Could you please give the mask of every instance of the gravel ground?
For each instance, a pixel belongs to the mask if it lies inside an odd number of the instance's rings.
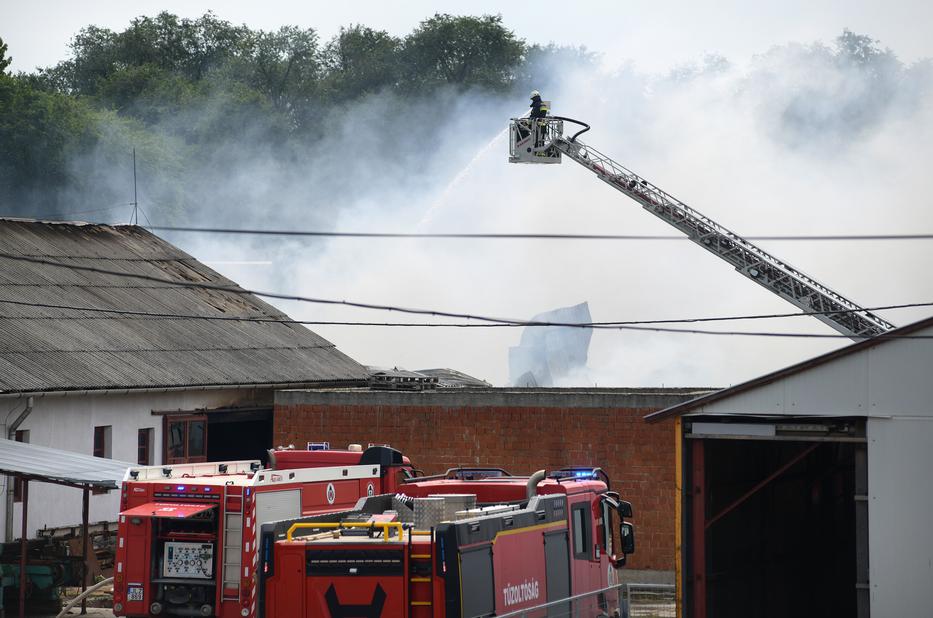
[[[88,600],[90,606],[87,609],[87,616],[92,616],[96,618],[106,617],[107,618],[115,618],[111,608],[112,600],[110,589],[107,587],[102,590],[92,594]],[[63,593],[62,602],[63,605],[80,593],[80,588],[66,588]],[[34,615],[30,614],[30,618],[55,618],[56,614],[38,614]],[[80,606],[70,610],[66,616],[80,616]],[[7,609],[7,615],[15,618],[19,613],[15,610]]]

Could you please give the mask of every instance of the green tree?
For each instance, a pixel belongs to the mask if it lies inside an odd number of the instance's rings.
[[[67,91],[74,94],[87,95],[96,94],[99,83],[108,77],[121,63],[126,63],[126,59],[119,58],[116,46],[117,35],[111,30],[94,26],[88,26],[80,31],[74,38],[71,44],[73,59],[60,63],[57,70],[66,77],[62,80]]]
[[[317,45],[317,35],[313,29],[302,29],[292,26],[285,26],[276,31],[261,31],[254,35],[250,48],[249,63],[250,85],[263,95],[275,110],[289,115],[296,127],[306,123],[316,100],[321,67]]]
[[[128,66],[114,73],[99,84],[95,98],[108,107],[149,124],[156,124],[167,118],[182,113],[185,108],[197,102],[201,96],[197,83],[189,80],[182,76],[151,64],[145,64],[138,66]]]
[[[405,82],[401,89],[417,93],[445,85],[479,88],[496,91],[504,91],[513,85],[516,70],[522,62],[525,51],[524,41],[515,37],[514,33],[503,26],[501,16],[486,15],[481,17],[453,16],[446,14],[438,14],[422,23],[404,41],[402,55],[405,73]]]
[[[561,76],[568,72],[594,68],[599,58],[597,54],[588,51],[585,47],[559,46],[552,43],[544,46],[536,44],[528,46],[522,63],[516,72],[516,85],[525,90],[536,89],[545,90],[557,82]]]
[[[845,68],[854,68],[873,83],[877,89],[889,89],[898,79],[903,68],[900,62],[891,50],[879,48],[878,41],[864,35],[859,35],[845,28],[843,33],[835,39],[835,56],[837,64]]]
[[[26,80],[0,73],[0,194],[8,199],[13,195],[44,189],[51,192],[72,182],[69,164],[75,155],[94,143],[92,112],[82,103],[66,96],[34,89]]]
[[[8,46],[3,40],[0,36],[0,74],[3,74],[12,62],[12,58],[7,56],[8,50]]]
[[[890,49],[883,50],[877,46],[878,42],[869,36],[857,34],[845,28],[842,34],[836,38],[836,47],[838,56],[845,61],[860,66],[869,66],[883,59],[887,60],[894,56]]]
[[[234,26],[209,12],[196,20],[182,19],[168,12],[163,12],[154,18],[142,17],[133,20],[130,27],[116,37],[117,55],[128,65],[152,65],[194,81],[200,80],[213,70],[223,67],[227,62],[243,53],[250,38],[250,30],[244,26]]]
[[[396,85],[399,74],[399,53],[401,41],[384,31],[379,31],[360,25],[355,25],[343,29],[322,50],[322,63],[325,74],[322,85],[322,89],[328,101],[341,102],[378,92],[382,89]]]
[[[164,11],[155,17],[140,17],[133,20],[128,28],[119,33],[91,25],[82,29],[74,38],[71,44],[73,58],[58,65],[53,72],[67,78],[54,80],[65,83],[68,90],[77,94],[96,95],[103,85],[112,75],[133,67],[152,66],[162,71],[179,75],[191,81],[201,80],[212,71],[223,68],[232,60],[247,52],[253,33],[244,26],[235,26],[209,13],[195,20],[180,18]]]

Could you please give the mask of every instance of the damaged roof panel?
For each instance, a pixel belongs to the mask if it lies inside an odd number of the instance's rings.
[[[288,323],[288,316],[170,244],[139,227],[0,219],[0,364],[0,393],[202,386],[288,384],[366,380],[367,371],[325,339],[301,325]],[[73,269],[69,265],[95,268],[157,279],[153,280]],[[176,283],[206,283],[231,290],[188,287]]]

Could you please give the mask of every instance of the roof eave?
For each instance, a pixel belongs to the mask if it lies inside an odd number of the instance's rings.
[[[185,391],[268,389],[276,390],[283,389],[322,388],[333,385],[345,387],[354,385],[367,386],[367,378],[355,378],[331,379],[314,381],[270,383],[212,384],[111,388],[80,388],[39,391],[0,391],[0,398],[101,395],[119,395],[149,393],[163,393]]]
[[[847,355],[878,345],[884,344],[928,327],[933,326],[933,316],[871,338],[856,342],[850,345],[801,362],[729,388],[723,389],[697,398],[644,416],[644,420],[650,423],[661,421],[674,416],[680,416],[703,406],[776,381]]]

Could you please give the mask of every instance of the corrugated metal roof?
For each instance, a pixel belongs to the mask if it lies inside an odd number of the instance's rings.
[[[418,384],[429,389],[438,388],[492,388],[492,384],[453,369],[445,368],[437,368],[412,371],[396,367],[388,368],[373,366],[366,366],[370,373],[370,388],[377,388],[392,384],[399,385],[407,383],[413,385]],[[416,388],[413,390],[423,390],[423,388]]]
[[[127,469],[135,464],[97,457],[26,443],[17,442],[6,439],[0,439],[0,473],[19,474],[68,483],[84,484],[113,489],[119,487]]]
[[[418,373],[432,377],[437,378],[439,382],[438,385],[441,388],[492,388],[492,384],[480,379],[450,368],[435,368],[433,369],[423,369],[417,370]]]
[[[176,387],[328,382],[366,379],[367,371],[328,341],[299,324],[198,319],[202,317],[240,317],[288,320],[288,316],[253,295],[210,289],[199,289],[0,257],[0,393]],[[139,227],[0,219],[0,253],[32,257],[64,263],[188,282],[199,282],[237,288],[236,284],[170,244]],[[195,317],[128,316],[36,305],[57,305]]]

